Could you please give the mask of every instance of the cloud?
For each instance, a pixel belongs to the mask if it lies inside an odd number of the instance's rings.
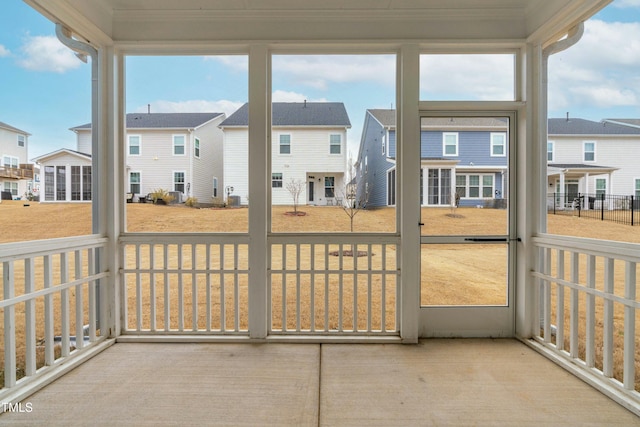
[[[234,112],[243,105],[243,102],[238,102],[226,100],[211,101],[203,100],[171,101],[163,100],[158,100],[151,102],[151,112],[156,113],[206,112],[223,112],[228,116]],[[135,112],[140,113],[146,113],[148,109],[147,105],[136,107]]]
[[[273,75],[281,78],[282,80],[320,90],[328,90],[330,83],[377,83],[391,86],[395,85],[395,67],[396,63],[395,56],[391,55],[275,55],[272,60]]]
[[[216,61],[234,70],[244,72],[248,71],[248,56],[244,55],[238,55],[234,56],[205,56],[203,59],[206,61]]]
[[[54,36],[29,36],[21,47],[21,56],[17,63],[23,68],[34,71],[44,71],[62,73],[72,69],[78,68],[82,63],[71,50],[66,47]]]
[[[421,60],[420,86],[423,90],[420,96],[433,100],[513,100],[514,94],[513,82],[514,70],[514,55],[481,55],[437,54],[435,55],[422,55]]]
[[[617,0],[612,3],[613,7],[620,8],[633,8],[640,7],[640,0]]]
[[[306,100],[310,102],[327,102],[327,98],[322,98],[312,99],[306,95],[294,92],[285,91],[281,90],[275,90],[272,95],[272,102],[302,102]]]
[[[598,20],[590,20],[585,23],[585,33],[582,39],[574,46],[565,51],[552,56],[549,61],[549,110],[567,109],[588,107],[594,110],[618,107],[636,106],[640,100],[640,75],[637,70],[640,69],[640,23],[605,22]]]
[[[10,51],[2,45],[0,43],[0,57],[10,56]]]

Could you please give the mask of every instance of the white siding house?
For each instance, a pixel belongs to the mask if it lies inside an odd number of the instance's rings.
[[[345,189],[346,147],[346,134],[351,125],[343,103],[320,102],[316,103],[306,102],[302,103],[273,103],[272,110],[271,177],[272,203],[278,205],[293,204],[292,194],[286,188],[288,183],[297,182],[304,186],[299,202],[303,204],[318,205],[329,205],[341,203],[344,198]],[[224,152],[225,172],[224,181],[226,185],[233,187],[232,195],[240,197],[240,204],[247,204],[248,186],[248,104],[245,104],[220,125],[224,132]]]
[[[547,155],[548,169],[547,194],[556,193],[569,195],[567,201],[579,193],[594,195],[606,194],[639,197],[640,191],[640,128],[611,122],[598,122],[572,118],[570,119],[549,119],[549,125]]]
[[[28,164],[28,138],[30,134],[24,131],[11,126],[0,121],[0,153],[2,161],[0,165],[0,191],[10,193],[13,199],[20,198],[28,192],[33,191],[34,168],[32,164]]]
[[[222,113],[157,113],[139,114],[127,114],[127,131],[125,145],[126,166],[125,189],[136,200],[158,189],[179,193],[178,203],[189,197],[196,197],[200,203],[210,203],[220,190],[214,186],[222,181],[222,132],[217,126],[226,116]],[[91,124],[86,124],[70,129],[77,134],[77,150],[60,150],[40,157],[36,160],[41,166],[45,179],[54,180],[48,185],[56,188],[55,192],[48,191],[42,201],[91,201],[90,194],[79,199],[72,194],[73,176],[64,178],[61,171],[74,171],[80,165],[84,177],[84,168],[91,165]],[[61,180],[67,179],[68,185],[63,188]]]

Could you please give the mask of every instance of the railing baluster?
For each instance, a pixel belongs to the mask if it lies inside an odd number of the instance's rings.
[[[339,315],[338,324],[338,330],[343,333],[343,303],[344,299],[343,290],[343,274],[339,274],[339,279],[338,277],[339,282],[338,301],[338,311]],[[339,271],[343,271],[343,246],[341,243],[338,250],[339,262]]]
[[[356,244],[352,244],[352,253],[354,274],[353,275],[353,332],[356,332],[358,329],[358,268],[358,247]]]
[[[151,243],[149,246],[149,261],[150,273],[149,278],[150,288],[149,292],[150,302],[150,330],[154,332],[157,330],[156,296],[155,266],[155,245]]]
[[[372,331],[372,272],[372,245],[368,243],[367,250],[367,261],[368,259],[367,267],[367,287],[368,291],[367,302],[367,331],[370,332]]]
[[[96,331],[97,324],[96,295],[96,284],[95,280],[88,281],[88,289],[89,331],[89,339],[92,343],[96,341],[97,335],[97,329]],[[89,276],[93,276],[96,272],[96,249],[90,248],[88,251],[88,268]]]
[[[226,315],[225,292],[225,277],[224,270],[225,272],[224,263],[224,259],[225,245],[220,243],[219,248],[219,255],[220,271],[219,275],[220,285],[220,331],[226,331]]]
[[[135,265],[136,271],[135,275],[136,279],[136,319],[136,330],[141,332],[142,328],[142,286],[140,268],[141,270],[141,253],[140,255],[141,248],[140,244],[136,244],[135,249]]]
[[[287,331],[287,309],[286,305],[287,293],[286,273],[287,269],[287,253],[286,249],[287,245],[283,243],[282,248],[282,305],[282,331]]]
[[[381,284],[381,332],[386,332],[386,278],[387,274],[386,261],[386,251],[387,245],[382,243],[381,248],[381,272],[382,270]]]
[[[238,244],[233,244],[234,252],[233,251],[234,266],[234,312],[235,330],[237,333],[240,329],[240,300],[239,281],[238,270],[239,266],[238,253]]]
[[[587,293],[586,298],[586,354],[585,361],[588,367],[595,367],[595,295]],[[589,289],[595,289],[595,281],[596,259],[595,255],[587,255],[587,285]]]
[[[34,375],[37,369],[36,364],[36,312],[35,299],[31,299],[25,302],[25,337],[26,341],[25,358],[25,374],[28,376]],[[25,294],[29,294],[35,290],[35,271],[33,258],[25,258],[24,262],[25,278]]]
[[[52,366],[54,363],[55,358],[54,351],[54,316],[52,294],[48,294],[44,296],[44,320],[45,360],[45,365]],[[52,255],[44,255],[44,289],[51,289],[53,277],[52,258],[51,260]]]
[[[163,257],[164,279],[164,330],[169,332],[171,323],[170,300],[170,293],[169,276],[168,272],[169,268],[169,245],[165,243],[163,245]]]
[[[70,352],[70,335],[69,302],[69,292],[66,288],[61,291],[60,309],[61,311],[61,356],[64,357],[68,356]],[[60,273],[61,283],[67,283],[69,278],[68,269],[68,256],[67,252],[62,252],[60,255]]]
[[[614,305],[613,301],[609,299],[604,299],[603,328],[603,374],[608,377],[613,377],[613,354],[614,342],[613,338],[614,330]],[[614,295],[614,259],[606,257],[604,267],[604,292],[610,295]]]
[[[205,288],[206,298],[206,316],[205,327],[207,331],[212,331],[212,304],[211,281],[211,273],[207,271],[206,278]],[[211,271],[211,244],[206,244],[205,257],[205,265],[207,270]]]
[[[329,244],[325,243],[324,246],[324,254],[325,282],[324,297],[325,295],[324,308],[324,331],[327,332],[329,331],[329,296],[330,296],[329,291],[329,262]]]
[[[16,324],[15,319],[15,305],[11,305],[4,308],[4,384],[6,388],[14,387],[16,383],[16,341],[15,328]],[[15,290],[14,261],[5,261],[3,264],[3,296],[5,300],[10,299],[15,297]]]
[[[556,289],[556,348],[561,351],[564,349],[564,317],[565,303],[564,298],[565,288],[562,284],[557,284]],[[564,250],[557,250],[557,273],[556,277],[561,280],[564,280],[565,274],[565,263]]]
[[[624,388],[628,390],[635,390],[635,344],[636,334],[635,329],[636,317],[635,308],[631,306],[625,306],[624,310],[625,314],[624,319],[624,365],[623,380]],[[625,264],[625,298],[632,301],[636,301],[636,263],[628,261]]]
[[[543,320],[544,342],[549,343],[551,342],[551,285],[548,280],[542,280],[543,302]],[[551,257],[552,249],[544,249],[543,268],[543,274],[550,275]]]
[[[310,278],[310,331],[315,333],[315,244],[311,243],[310,246],[310,267],[311,271]]]
[[[178,263],[177,265],[178,287],[178,330],[183,333],[184,330],[184,297],[183,274],[184,265],[183,260],[183,244],[179,243],[177,246],[177,259]]]
[[[84,304],[83,285],[78,283],[75,288],[75,312],[76,348],[80,349],[84,348]],[[75,252],[75,279],[77,280],[83,277],[82,270],[83,272],[83,258],[81,249]],[[123,311],[125,328],[127,324],[127,304],[123,304]],[[123,301],[126,301],[126,291],[123,297],[124,297]]]
[[[197,245],[192,243],[191,248],[191,263],[192,271],[191,275],[192,285],[192,331],[198,331],[198,300],[197,295],[198,291],[197,282],[197,276],[196,272],[197,266]]]
[[[579,290],[571,288],[570,307],[570,354],[572,358],[578,358],[579,354]],[[574,283],[579,283],[579,254],[576,252],[571,252],[571,281]]]
[[[301,286],[300,263],[300,254],[301,248],[299,243],[295,244],[296,250],[296,331],[301,331],[301,312],[300,314],[301,306]]]

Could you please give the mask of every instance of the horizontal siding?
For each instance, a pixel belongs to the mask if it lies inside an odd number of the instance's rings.
[[[213,200],[213,177],[218,177],[218,191],[224,187],[223,178],[223,135],[222,130],[217,125],[223,120],[224,116],[220,117],[199,128],[194,132],[196,137],[200,139],[200,157],[196,158],[194,154],[195,147],[192,148],[189,154],[192,158],[193,174],[193,178],[191,190],[191,196],[197,198],[200,203],[211,203]]]
[[[29,163],[28,154],[28,139],[25,134],[25,147],[19,147],[17,137],[18,133],[12,132],[5,129],[0,129],[0,156],[8,156],[17,157],[19,163]]]
[[[92,153],[92,142],[91,131],[79,131],[77,134],[77,146],[76,150],[83,153],[90,154]]]
[[[248,133],[247,129],[226,129],[224,133],[224,147],[223,151],[224,163],[223,179],[225,186],[220,188],[222,199],[226,198],[225,187],[231,185],[234,189],[232,195],[239,196],[242,204],[248,204]]]

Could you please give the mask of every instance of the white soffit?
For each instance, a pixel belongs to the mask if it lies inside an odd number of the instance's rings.
[[[42,0],[25,0],[53,20],[61,21],[79,33],[91,31],[93,38],[107,38],[117,42],[151,43],[220,41],[224,42],[253,41],[278,41],[300,43],[319,41],[370,41],[374,42],[446,40],[457,41],[486,40],[492,42],[526,40],[543,43],[552,37],[559,37],[578,21],[586,19],[611,1],[609,0],[307,0]]]

